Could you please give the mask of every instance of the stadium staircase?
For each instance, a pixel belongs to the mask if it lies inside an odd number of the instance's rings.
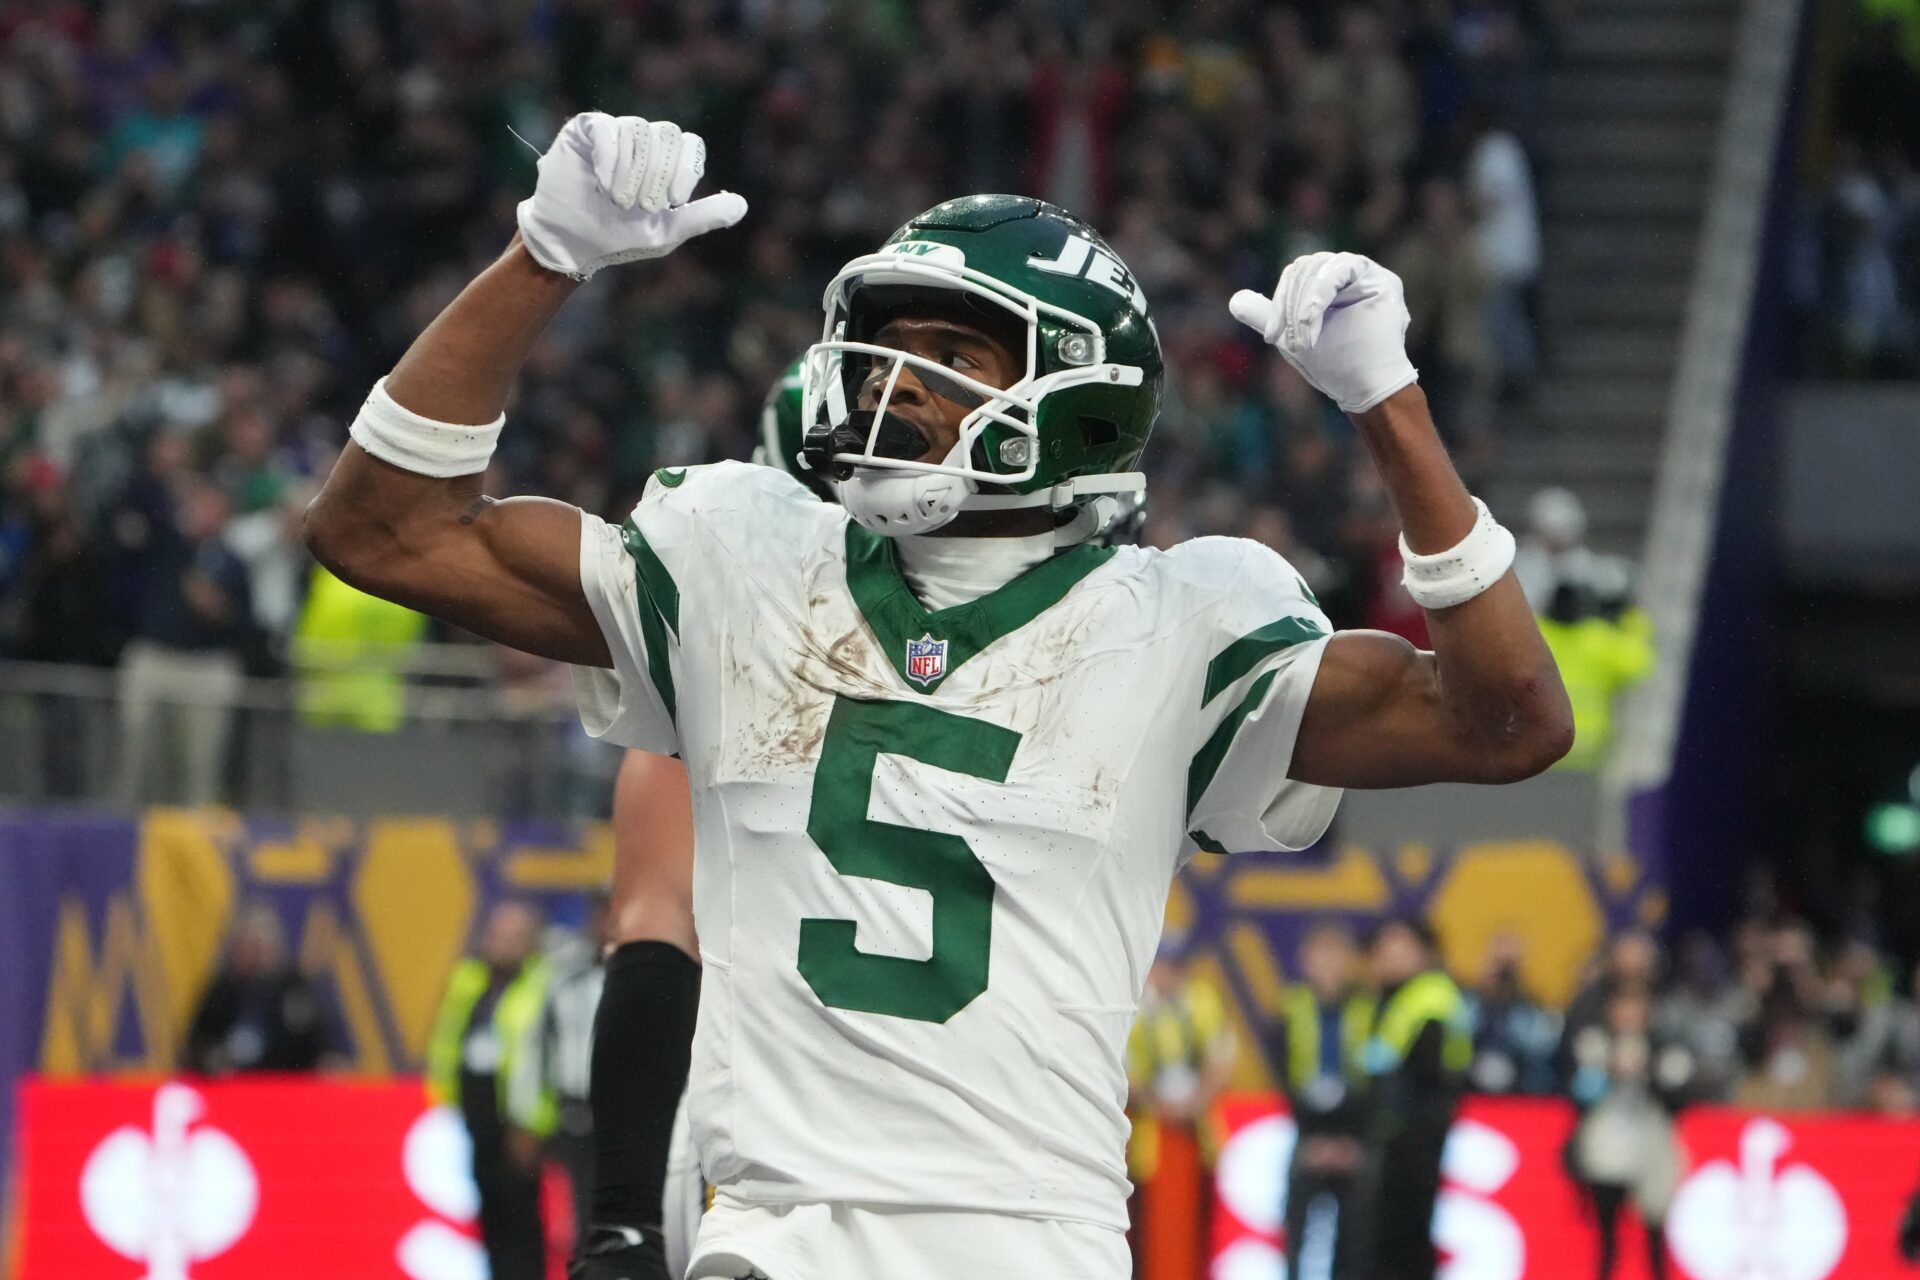
[[[1542,117],[1528,138],[1535,161],[1545,241],[1539,303],[1541,370],[1531,396],[1507,417],[1493,488],[1497,511],[1516,528],[1524,522],[1526,498],[1540,485],[1561,484],[1577,492],[1587,507],[1594,546],[1638,558],[1653,500],[1656,476],[1729,84],[1740,0],[1584,0],[1566,20],[1544,76]]]

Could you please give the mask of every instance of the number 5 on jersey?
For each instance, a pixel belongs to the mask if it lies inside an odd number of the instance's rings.
[[[1013,730],[915,703],[859,701],[842,697],[832,708],[814,780],[807,831],[837,872],[923,890],[932,897],[932,952],[924,961],[858,951],[854,920],[807,917],[800,922],[798,970],[822,1003],[831,1007],[939,1023],[949,1019],[987,989],[995,882],[963,837],[869,819],[874,769],[881,754],[899,755],[937,768],[1003,783],[1022,736]]]

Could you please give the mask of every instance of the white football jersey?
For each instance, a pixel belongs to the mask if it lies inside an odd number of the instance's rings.
[[[594,735],[686,761],[696,826],[695,913],[705,969],[690,1085],[693,1134],[707,1178],[748,1203],[843,1201],[1021,1214],[1126,1226],[1124,1045],[1158,940],[1172,874],[1194,848],[1301,849],[1325,831],[1340,793],[1286,779],[1296,734],[1330,628],[1296,573],[1274,552],[1247,540],[1199,539],[1171,551],[1081,546],[1043,563],[974,603],[930,613],[906,586],[892,546],[775,469],[726,463],[657,474],[624,527],[586,518],[580,571],[616,668],[576,674],[583,720]]]

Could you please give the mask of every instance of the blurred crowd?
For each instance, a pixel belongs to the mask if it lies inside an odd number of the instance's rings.
[[[1920,377],[1920,118],[1910,105],[1920,99],[1920,6],[1860,2],[1856,19],[1846,27],[1844,51],[1827,66],[1826,88],[1815,108],[1815,185],[1796,226],[1791,286],[1805,325],[1811,373],[1832,378],[1879,379]]]
[[[1526,947],[1516,934],[1495,935],[1474,973],[1454,973],[1473,1050],[1462,1083],[1474,1093],[1542,1096],[1564,1094],[1588,1104],[1604,1093],[1613,1067],[1605,1045],[1628,1029],[1649,1038],[1662,1086],[1683,1102],[1726,1102],[1773,1111],[1843,1109],[1920,1116],[1920,964],[1907,971],[1896,958],[1863,936],[1822,943],[1808,924],[1791,917],[1740,924],[1727,943],[1698,932],[1669,945],[1636,930],[1608,939],[1572,999],[1562,1008],[1544,1001],[1528,986]],[[326,1028],[319,993],[297,971],[273,911],[255,903],[237,916],[226,954],[188,1038],[186,1066],[204,1073],[313,1068],[341,1048]],[[1193,1051],[1192,1074],[1180,1076],[1175,1107],[1189,1116],[1229,1078],[1233,1055],[1256,1047],[1233,1044],[1220,993],[1182,993],[1182,965],[1165,958],[1154,968],[1143,1009],[1178,998],[1195,1030],[1176,1038],[1180,1054]],[[1327,987],[1365,983],[1358,951]],[[1286,1050],[1267,1055],[1276,1074],[1285,1070]],[[1154,1070],[1135,1062],[1141,1088]],[[1151,1042],[1135,1044],[1134,1053],[1152,1058]]]
[[[1209,1153],[1210,1105],[1232,1076],[1236,1055],[1258,1051],[1287,1101],[1298,1135],[1289,1155],[1286,1232],[1291,1273],[1317,1258],[1318,1274],[1424,1278],[1435,1273],[1424,1230],[1402,1236],[1395,1224],[1429,1222],[1446,1138],[1460,1097],[1468,1093],[1566,1098],[1577,1115],[1562,1160],[1597,1229],[1598,1276],[1613,1275],[1628,1209],[1641,1221],[1651,1275],[1667,1275],[1664,1224],[1688,1165],[1675,1120],[1688,1105],[1718,1101],[1772,1114],[1845,1109],[1909,1120],[1920,1114],[1920,965],[1908,972],[1864,935],[1822,942],[1800,919],[1771,913],[1742,922],[1725,945],[1705,933],[1687,934],[1670,947],[1645,931],[1624,931],[1603,942],[1570,1002],[1555,1008],[1529,988],[1526,946],[1516,933],[1493,936],[1473,973],[1446,973],[1438,940],[1417,920],[1385,920],[1363,940],[1335,916],[1313,922],[1300,942],[1297,968],[1255,1047],[1236,1043],[1221,993],[1198,968],[1182,972],[1165,957],[1151,971],[1128,1055],[1135,1126],[1129,1162],[1144,1185],[1134,1218],[1143,1264],[1163,1249],[1178,1267],[1142,1266],[1142,1274],[1196,1274],[1184,1224],[1198,1214],[1168,1214],[1164,1203]],[[1175,1190],[1159,1190],[1152,1176],[1172,1168]],[[1914,1256],[1920,1258],[1920,1215],[1911,1219]]]
[[[1618,1057],[1609,1051],[1622,1034],[1640,1035],[1651,1048],[1645,1067],[1674,1102],[1720,1101],[1772,1111],[1863,1109],[1896,1116],[1920,1115],[1920,968],[1905,973],[1894,958],[1862,936],[1821,944],[1811,927],[1796,918],[1741,923],[1726,945],[1706,934],[1690,934],[1668,948],[1646,933],[1627,932],[1610,940],[1578,994],[1564,1010],[1552,1010],[1527,992],[1522,976],[1523,951],[1514,937],[1496,938],[1469,989],[1474,1008],[1473,1087],[1480,1092],[1538,1094],[1565,1092],[1584,1105],[1597,1100],[1617,1077]]]
[[[752,201],[746,224],[643,269],[606,272],[580,293],[533,355],[517,393],[489,491],[546,493],[610,515],[624,508],[652,467],[747,455],[762,392],[819,331],[818,290],[836,267],[921,208],[963,190],[1023,190],[1079,210],[1103,227],[1148,291],[1172,371],[1169,399],[1146,463],[1154,483],[1147,537],[1162,544],[1204,532],[1247,533],[1291,556],[1337,621],[1421,634],[1424,620],[1399,588],[1394,524],[1380,487],[1333,408],[1225,313],[1236,287],[1270,288],[1283,262],[1305,251],[1347,248],[1379,256],[1407,277],[1414,361],[1469,472],[1489,456],[1502,400],[1524,389],[1536,365],[1529,306],[1540,254],[1538,217],[1523,136],[1552,25],[1531,0],[1354,0],[1340,4],[1065,0],[263,0],[13,0],[0,8],[0,655],[122,668],[124,697],[222,705],[243,677],[285,671],[305,606],[325,596],[318,641],[361,624],[299,546],[298,517],[371,382],[510,234],[512,205],[532,187],[534,157],[569,113],[587,108],[676,119],[706,136],[710,174]],[[217,727],[187,725],[186,796],[207,791],[228,747]],[[400,618],[369,621],[411,644],[420,634]],[[355,714],[377,728],[391,705]]]

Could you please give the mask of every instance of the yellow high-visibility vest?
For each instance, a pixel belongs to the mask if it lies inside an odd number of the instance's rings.
[[[1575,730],[1574,746],[1557,767],[1579,769],[1594,769],[1602,763],[1611,738],[1611,717],[1615,698],[1625,687],[1646,677],[1656,660],[1651,625],[1644,613],[1629,609],[1617,622],[1594,616],[1569,624],[1542,617],[1537,622],[1559,670],[1570,700]]]
[[[313,726],[349,728],[372,733],[391,733],[400,727],[405,709],[404,667],[428,626],[424,615],[361,592],[319,566],[315,566],[292,639],[292,651],[298,674],[296,703],[302,722]]]
[[[1450,977],[1436,970],[1418,974],[1398,989],[1381,1008],[1364,1051],[1364,1065],[1368,1074],[1376,1077],[1392,1073],[1401,1066],[1423,1027],[1430,1021],[1443,1025],[1442,1065],[1451,1072],[1464,1072],[1471,1063],[1473,1050],[1468,1007],[1464,997]]]
[[[490,985],[489,967],[480,959],[469,957],[458,962],[453,969],[428,1045],[426,1082],[429,1098],[436,1103],[459,1107],[462,1050],[475,1007]],[[535,1037],[550,970],[542,958],[528,961],[502,993],[491,1014],[491,1028],[502,1050],[495,1077],[501,1115],[509,1116],[508,1089],[519,1054],[538,1051]],[[523,1125],[542,1135],[552,1132],[557,1116],[557,1101],[549,1090],[536,1107],[516,1109],[512,1114]]]
[[[1172,1063],[1198,1070],[1223,1038],[1230,1033],[1224,999],[1209,982],[1189,979],[1170,1000],[1156,1002],[1142,1009],[1129,1035],[1126,1058],[1130,1085],[1137,1090],[1146,1090],[1160,1071]],[[1130,1175],[1137,1182],[1151,1177],[1159,1162],[1159,1124],[1148,1109],[1134,1109],[1130,1115],[1132,1130],[1127,1152]],[[1212,1137],[1202,1125],[1202,1149],[1210,1152]]]
[[[1287,1034],[1287,1061],[1283,1066],[1290,1084],[1296,1090],[1304,1090],[1320,1074],[1321,1046],[1321,1023],[1318,1003],[1311,989],[1302,984],[1289,988],[1284,999],[1283,1012]],[[1341,1006],[1340,1023],[1341,1048],[1340,1059],[1342,1076],[1355,1077],[1364,1074],[1362,1063],[1365,1048],[1376,1012],[1372,998],[1357,994],[1347,998]]]

